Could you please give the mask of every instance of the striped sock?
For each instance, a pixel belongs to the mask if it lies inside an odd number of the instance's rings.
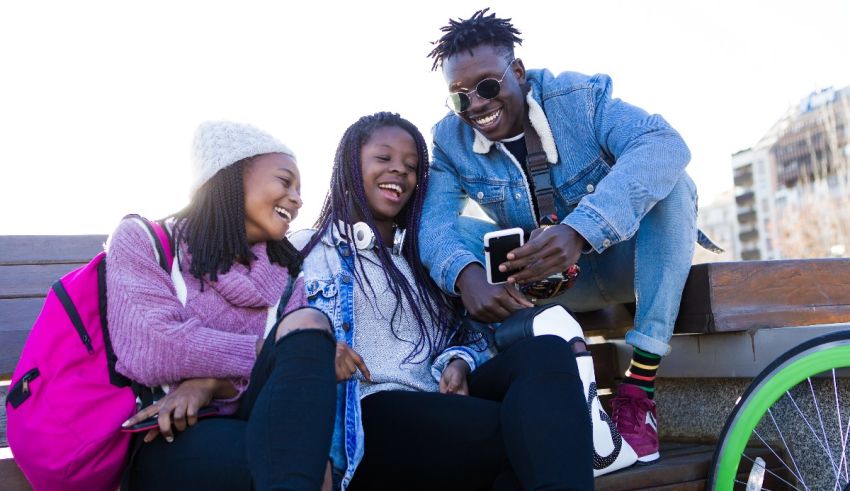
[[[654,399],[656,373],[659,365],[661,357],[657,355],[647,352],[635,347],[629,368],[625,373],[625,378],[623,382],[637,386],[645,391],[650,399]]]

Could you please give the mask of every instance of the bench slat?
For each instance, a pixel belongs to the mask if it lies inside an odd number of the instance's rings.
[[[806,260],[757,261],[700,264],[692,267],[683,294],[679,317],[675,329],[676,333],[729,332],[764,328],[802,326],[850,322],[850,262],[846,259],[812,259]]]
[[[28,491],[32,489],[25,477],[18,467],[12,459],[4,459],[0,458],[0,491]]]
[[[0,257],[0,265],[22,264],[78,263],[86,262],[103,249],[103,244],[106,239],[107,235],[9,235],[0,237],[0,251],[4,251]]]
[[[11,378],[11,375],[20,357],[21,351],[29,333],[28,327],[26,330],[12,331],[0,331],[0,380],[7,380]]]
[[[595,489],[600,490],[614,491],[637,490],[680,489],[704,489],[715,446],[690,444],[682,445],[662,442],[660,451],[662,457],[657,463],[647,466],[634,466],[595,479]],[[753,450],[749,449],[747,454],[761,456],[766,462],[767,468],[781,474],[779,460],[766,449]],[[782,489],[781,485],[777,487],[769,487],[765,482],[765,489]]]
[[[39,313],[44,302],[44,298],[16,298],[12,299],[0,299],[0,332],[5,331],[10,331],[29,330],[34,322]],[[0,346],[0,350],[4,349]]]
[[[12,265],[0,266],[0,299],[41,297],[45,297],[51,285],[62,276],[85,263],[72,263],[67,264],[27,265]]]

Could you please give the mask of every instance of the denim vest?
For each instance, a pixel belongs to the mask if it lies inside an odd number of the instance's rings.
[[[546,70],[528,70],[525,76],[532,89],[526,98],[531,122],[539,134],[549,163],[557,214],[561,221],[579,232],[593,249],[600,253],[614,244],[630,239],[636,232],[641,220],[656,203],[666,197],[681,178],[690,159],[690,152],[681,137],[663,118],[611,97],[612,83],[607,75],[589,76],[568,72],[556,76]],[[443,291],[455,294],[455,282],[460,270],[477,259],[464,246],[457,233],[457,220],[468,199],[473,199],[500,228],[520,227],[528,231],[538,227],[532,206],[530,188],[520,165],[500,142],[491,142],[452,113],[433,127],[433,154],[420,234],[421,259]]]
[[[306,292],[309,305],[322,310],[333,322],[334,335],[338,341],[344,341],[352,347],[356,328],[353,300],[356,283],[354,272],[356,254],[334,228],[326,232],[320,241],[304,260],[303,268]],[[337,384],[337,396],[334,432],[331,448],[335,488],[346,489],[354,475],[357,466],[362,459],[364,450],[364,433],[361,414],[359,382],[353,378]],[[490,356],[487,352],[471,346],[451,346],[441,353],[432,361],[431,374],[439,381],[442,371],[453,358],[460,358],[466,361],[473,370]],[[316,231],[308,229],[292,233],[288,238],[297,249],[302,250]]]

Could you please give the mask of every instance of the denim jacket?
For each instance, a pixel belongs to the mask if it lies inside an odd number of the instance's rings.
[[[681,137],[663,118],[611,97],[612,83],[609,77],[601,74],[590,76],[568,72],[556,76],[547,70],[528,70],[526,76],[531,89],[527,97],[531,123],[538,132],[549,163],[558,217],[584,237],[592,248],[600,253],[614,244],[630,239],[636,232],[641,220],[654,204],[666,197],[683,174],[690,159],[690,152]],[[537,228],[529,186],[520,165],[500,142],[493,142],[450,113],[433,127],[433,155],[420,235],[421,258],[434,279],[443,290],[454,294],[457,276],[465,266],[476,261],[474,254],[464,247],[456,231],[458,218],[468,198],[475,200],[489,217],[502,227],[520,227],[528,231]]]
[[[351,249],[333,226],[304,260],[303,267],[305,287],[309,305],[322,310],[332,320],[335,337],[339,341],[344,341],[352,346],[356,329],[353,300],[356,283],[354,272],[356,249]],[[359,382],[353,378],[337,384],[337,397],[334,433],[331,448],[335,484],[345,491],[353,477],[357,466],[363,457],[364,447],[364,434],[361,415]],[[469,346],[453,346],[446,349],[432,360],[431,373],[438,382],[443,371],[452,359],[460,358],[466,361],[472,371],[487,358],[488,353]],[[308,228],[291,234],[288,238],[299,251],[308,243],[316,231]]]

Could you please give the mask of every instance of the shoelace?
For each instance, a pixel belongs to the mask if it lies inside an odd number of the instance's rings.
[[[638,418],[638,409],[642,409],[646,412],[651,410],[651,403],[647,400],[621,396],[613,398],[612,403],[614,419],[618,423],[618,427],[624,426],[632,430],[641,429],[646,425],[645,418]]]

